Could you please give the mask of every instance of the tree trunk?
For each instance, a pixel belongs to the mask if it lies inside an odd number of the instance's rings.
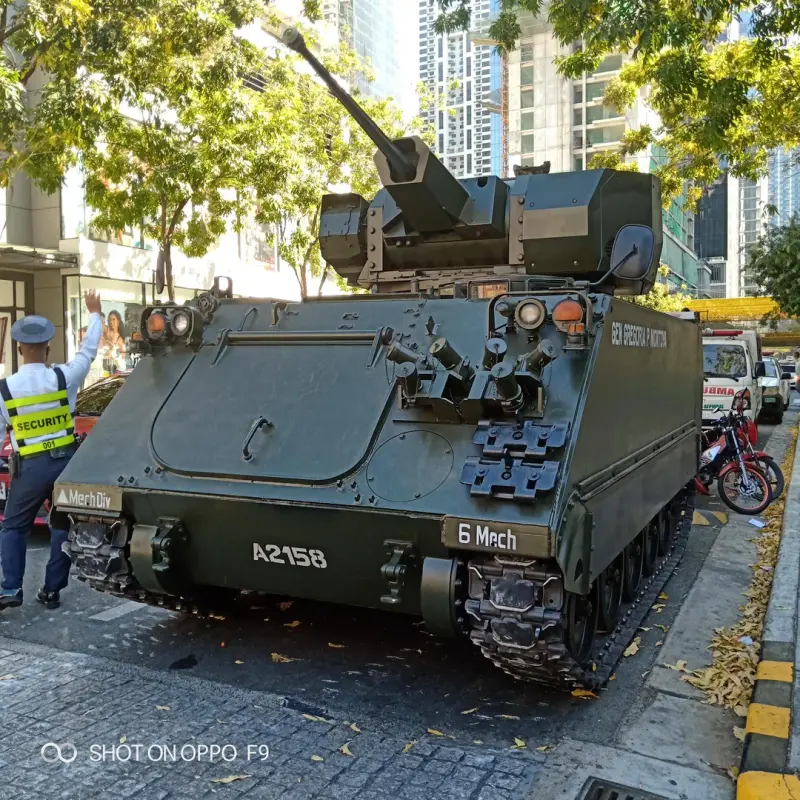
[[[171,303],[175,301],[175,294],[171,255],[171,241],[168,240],[165,244],[164,249],[165,281],[168,294],[168,299]]]
[[[322,291],[328,274],[329,266],[326,262],[323,267],[322,274],[318,287],[317,294],[318,296],[322,296]]]

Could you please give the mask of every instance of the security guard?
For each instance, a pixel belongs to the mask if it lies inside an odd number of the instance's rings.
[[[14,322],[10,336],[16,341],[23,364],[15,374],[0,382],[0,415],[11,428],[11,439],[14,452],[9,462],[11,482],[0,539],[0,560],[3,574],[0,609],[21,605],[23,598],[22,584],[25,567],[27,538],[37,512],[44,501],[52,497],[53,485],[77,448],[73,417],[78,391],[96,357],[103,328],[99,295],[88,291],[83,298],[91,319],[79,351],[71,362],[60,366],[48,367],[49,343],[55,333],[54,325],[43,316],[27,316]],[[37,593],[37,600],[51,610],[60,605],[59,593],[68,583],[70,558],[61,550],[69,532],[61,527],[53,528],[54,518],[51,522],[51,553],[46,569],[44,586]]]

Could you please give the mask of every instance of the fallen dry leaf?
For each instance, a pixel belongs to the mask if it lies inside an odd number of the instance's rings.
[[[663,631],[662,632],[666,633],[669,629],[670,626],[666,625],[659,624],[655,624],[653,625],[658,628]]]
[[[290,658],[278,653],[272,652],[271,656],[273,663],[288,663],[299,660],[298,659]]]
[[[636,654],[639,650],[639,645],[641,641],[641,637],[636,637],[632,643],[627,647],[623,653],[623,657],[630,657]]]
[[[593,698],[597,699],[598,695],[592,691],[578,688],[572,691],[571,694],[572,696],[580,698]]]
[[[736,783],[738,779],[739,775],[739,768],[733,765],[728,768],[727,773],[733,782]]]
[[[515,720],[519,720],[520,718],[519,716],[513,715],[501,714],[496,716],[502,719]]]
[[[672,670],[683,672],[690,672],[686,669],[688,661],[684,660],[679,660],[674,664],[664,664],[663,666]]]
[[[748,707],[743,705],[738,705],[733,708],[734,713],[738,716],[742,718],[746,718],[748,713]]]
[[[5,674],[1,676],[0,677],[0,681],[11,680],[13,680],[17,678],[17,676],[10,674]]]
[[[124,744],[126,742],[127,738],[125,735],[121,736],[119,740],[120,744]]]
[[[638,630],[645,632],[647,632],[651,630],[651,627],[639,627]]]
[[[284,627],[295,628],[301,625],[302,624],[300,620],[295,620],[291,622],[284,624]]]
[[[743,742],[745,740],[746,730],[745,728],[737,726],[733,726],[733,733],[736,739]]]
[[[462,715],[467,715],[472,714],[477,711],[478,711],[480,707],[475,707],[461,712]]]
[[[657,647],[659,647],[663,645],[663,641],[661,640],[660,640],[655,643],[656,648]]]
[[[667,594],[666,594],[663,592],[661,592],[658,597],[659,600],[663,600],[665,601],[669,599]]]
[[[240,665],[244,664],[245,662],[241,660],[235,660],[235,664]]]
[[[482,740],[476,740],[478,739],[474,740],[473,739],[473,743],[478,745],[482,745],[483,744]]]
[[[320,762],[324,761],[324,758],[318,755],[311,755],[311,760],[316,762]]]
[[[212,783],[223,784],[228,784],[232,783],[236,781],[244,780],[252,776],[243,774],[241,775],[232,775],[222,778],[216,778],[211,780]]]
[[[551,752],[555,749],[552,745],[548,744],[545,745],[540,747],[534,748],[537,750],[535,751],[546,753]]]
[[[345,755],[350,757],[354,757],[354,754],[350,751],[349,747],[349,743],[346,743],[339,747],[339,752]]]
[[[212,619],[223,621],[227,618],[226,617],[222,615],[209,614],[208,617]]]
[[[657,613],[662,613],[662,611],[665,606],[663,603],[657,603],[650,607]]]
[[[511,749],[523,749],[527,747],[526,742],[520,738],[514,737],[514,744]]]
[[[617,675],[613,674],[609,677],[609,681],[613,681],[616,680],[616,676]]]
[[[157,705],[156,704],[155,709],[161,711],[171,711],[170,706],[164,705]]]
[[[320,716],[313,715],[306,713],[302,714],[302,717],[310,721],[324,723],[329,724],[333,724],[331,721]]]
[[[406,743],[402,750],[402,753],[408,753],[413,747],[417,742],[417,740],[413,740],[413,741]]]
[[[278,604],[281,611],[287,611],[292,606],[294,601],[284,601]]]
[[[435,729],[428,728],[427,731],[428,734],[436,736],[443,737],[446,735]]]
[[[336,649],[341,649],[345,647],[345,645],[336,643],[328,642],[328,647]]]
[[[361,732],[360,728],[355,724],[357,723],[350,723],[349,726],[352,731],[359,733]]]

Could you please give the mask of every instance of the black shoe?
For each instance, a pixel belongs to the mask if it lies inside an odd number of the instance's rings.
[[[21,590],[14,592],[7,592],[4,589],[0,594],[0,610],[8,608],[21,606],[23,601],[23,594]]]
[[[39,603],[43,604],[46,608],[51,610],[60,607],[60,596],[58,591],[52,592],[48,592],[42,587],[37,593],[36,598]]]

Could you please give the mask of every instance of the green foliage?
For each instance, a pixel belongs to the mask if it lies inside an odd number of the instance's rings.
[[[635,304],[658,311],[665,312],[679,311],[683,310],[691,299],[691,296],[682,291],[676,291],[665,283],[658,280],[648,294],[624,299]],[[659,269],[659,276],[665,279],[669,274],[669,269],[662,265]],[[682,289],[687,288],[683,285]]]
[[[316,238],[321,195],[339,183],[370,196],[378,189],[377,172],[371,159],[374,146],[321,84],[297,68],[297,57],[280,54],[271,59],[235,32],[260,17],[273,18],[262,0],[91,0],[30,0],[16,16],[12,4],[0,2],[0,68],[0,183],[22,168],[47,192],[58,190],[68,169],[79,164],[85,174],[86,201],[97,212],[92,227],[110,231],[142,226],[164,253],[167,289],[173,299],[172,248],[177,246],[190,257],[202,257],[231,225],[239,230],[251,213],[281,229],[281,254],[296,271],[305,295],[310,274],[324,277]],[[393,137],[403,132],[399,113],[388,101],[364,104]],[[363,64],[344,49],[325,63],[346,79],[365,72]],[[48,76],[33,105],[23,103],[24,86],[39,69]],[[320,0],[304,0],[308,19],[320,18]],[[265,81],[263,93],[249,89],[245,77],[257,74]]]
[[[720,174],[719,159],[725,161],[734,175],[755,178],[765,169],[768,150],[780,145],[790,148],[800,144],[800,48],[791,37],[800,32],[800,5],[790,0],[751,2],[706,0],[701,7],[689,2],[654,3],[650,0],[631,0],[622,6],[615,0],[553,0],[547,7],[547,16],[559,41],[566,46],[582,40],[583,49],[557,59],[560,73],[572,79],[596,70],[607,53],[633,53],[634,59],[607,88],[606,103],[623,110],[631,106],[644,87],[649,87],[648,103],[663,123],[657,130],[642,128],[623,142],[622,155],[632,155],[657,141],[667,158],[655,171],[661,179],[666,202],[679,194],[687,181],[694,187],[709,184]],[[504,0],[501,13],[488,30],[502,51],[516,48],[521,30],[516,18],[521,10],[541,14],[545,6],[537,0]],[[442,12],[436,23],[441,31],[452,31],[470,27],[467,0],[438,0]],[[753,38],[723,42],[726,27],[742,12],[751,12]],[[689,205],[699,195],[693,190],[688,193]]]
[[[794,216],[787,225],[779,226],[770,226],[765,233],[749,251],[750,261],[748,271],[754,282],[762,288],[763,294],[772,297],[782,313],[791,317],[800,317],[800,220]]]
[[[281,117],[279,148],[283,155],[281,181],[257,187],[259,206],[258,219],[275,226],[279,235],[279,250],[281,257],[295,271],[302,296],[321,292],[323,284],[330,276],[321,260],[318,244],[318,232],[321,198],[332,187],[344,187],[369,199],[379,190],[380,184],[373,158],[376,147],[325,87],[297,68],[299,56],[287,53],[280,55],[264,66],[263,74],[271,89],[262,96],[267,113]],[[398,138],[407,132],[400,111],[391,101],[356,96],[357,101],[391,138]],[[336,75],[348,78],[360,71],[360,64],[351,51],[343,47],[322,59],[326,67]],[[421,128],[421,120],[415,120],[414,128]]]

